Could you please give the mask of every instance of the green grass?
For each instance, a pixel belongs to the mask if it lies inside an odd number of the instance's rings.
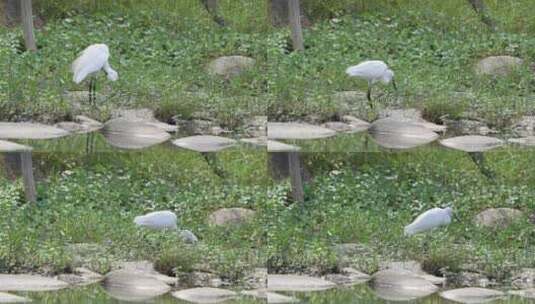
[[[286,207],[282,194],[284,189],[273,192],[271,206],[276,212],[268,241],[270,269],[275,272],[296,271],[314,271],[322,273],[336,271],[338,266],[336,256],[332,246],[341,243],[360,243],[368,246],[373,254],[359,257],[353,262],[365,272],[376,271],[379,262],[390,259],[415,259],[421,261],[428,271],[438,274],[440,269],[459,271],[464,264],[475,264],[477,269],[502,282],[518,269],[535,266],[535,257],[531,253],[535,236],[532,225],[526,217],[532,213],[535,194],[531,186],[535,180],[533,173],[526,169],[533,160],[533,153],[518,151],[488,153],[488,160],[498,177],[491,181],[482,175],[465,154],[446,151],[434,150],[407,153],[381,154],[375,153],[365,156],[361,153],[310,153],[305,156],[306,163],[313,164],[314,182],[307,187],[305,204]],[[451,205],[460,219],[443,229],[409,238],[403,237],[403,227],[412,221],[417,215],[430,208]],[[526,216],[506,229],[491,230],[474,226],[473,217],[484,209],[494,207],[506,207],[520,209]]]
[[[1,231],[0,236],[0,272],[23,272],[32,271],[57,273],[72,270],[74,256],[66,248],[69,243],[96,243],[104,248],[105,254],[96,258],[92,266],[102,272],[109,270],[112,262],[119,260],[147,259],[156,262],[161,271],[172,273],[172,269],[189,270],[197,262],[208,266],[223,277],[233,282],[238,282],[255,267],[265,265],[262,248],[263,220],[266,178],[261,173],[265,163],[263,153],[230,153],[220,156],[228,160],[225,168],[229,175],[225,181],[215,176],[199,155],[192,153],[180,153],[175,150],[161,149],[142,153],[105,153],[83,160],[80,155],[58,154],[35,154],[35,163],[42,164],[40,170],[45,178],[39,181],[39,200],[35,205],[24,202],[22,185],[4,180],[0,182]],[[133,226],[133,217],[151,211],[164,209],[174,211],[178,215],[180,228],[192,230],[201,240],[201,245],[192,247],[180,242],[175,233],[147,231]],[[225,207],[243,207],[259,211],[256,220],[238,227],[214,227],[207,225],[207,218],[213,211]],[[250,159],[247,169],[242,164],[236,165],[233,158]]]

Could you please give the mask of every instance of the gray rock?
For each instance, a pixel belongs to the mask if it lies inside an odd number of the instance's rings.
[[[451,281],[452,285],[460,287],[479,287],[484,288],[489,287],[493,285],[491,281],[484,275],[479,273],[467,271],[462,271],[455,274],[451,277]]]
[[[317,139],[330,137],[336,135],[336,131],[322,127],[309,124],[305,123],[287,122],[268,122],[267,131],[268,135],[268,139],[283,139],[306,140]]]
[[[491,150],[503,146],[504,142],[501,140],[496,138],[484,136],[474,135],[468,135],[466,136],[462,136],[454,137],[446,139],[440,141],[440,144],[444,146],[449,148],[466,152],[483,152]]]
[[[267,281],[268,273],[267,268],[255,268],[254,272],[252,274],[248,275],[243,279],[245,288],[250,289],[265,289],[267,286]]]
[[[69,135],[70,133],[62,129],[52,126],[42,124],[21,122],[0,122],[0,139],[34,139],[32,140],[50,139],[62,137]]]
[[[244,143],[245,143],[254,147],[264,148],[268,146],[268,142],[267,137],[257,137],[253,138],[243,138],[239,140]]]
[[[442,125],[438,125],[425,120],[421,111],[417,109],[411,108],[405,109],[386,109],[379,112],[379,118],[382,119],[389,118],[398,121],[402,122],[406,122],[414,124],[419,125],[434,132],[442,132],[446,131],[447,127]]]
[[[382,147],[392,149],[408,149],[413,148],[430,143],[437,139],[439,136],[434,132],[418,124],[415,124],[411,122],[404,122],[389,118],[385,118],[374,121],[368,131],[375,142]]]
[[[147,122],[143,121],[132,121],[121,118],[109,120],[103,127],[102,132],[107,142],[112,146],[125,149],[141,149],[162,143],[170,139],[170,135],[166,131]]]
[[[300,150],[301,149],[299,146],[287,144],[277,141],[271,140],[267,140],[267,151],[270,152],[296,152]]]
[[[178,274],[180,286],[189,288],[194,287],[207,287],[218,288],[227,285],[219,276],[212,273],[199,271],[195,271],[191,272],[186,272]]]
[[[189,135],[219,135],[223,133],[229,133],[224,130],[215,122],[210,120],[198,119],[187,120],[177,119],[175,121],[184,134]]]
[[[269,291],[296,291],[300,292],[315,291],[325,290],[333,288],[337,285],[332,282],[319,278],[307,276],[299,275],[268,274],[268,282],[267,286]]]
[[[219,303],[223,302],[237,298],[238,294],[233,291],[223,289],[202,287],[200,288],[195,288],[182,290],[171,293],[173,297],[186,301],[194,303],[206,304],[213,303]]]
[[[380,269],[388,269],[402,273],[407,272],[411,274],[421,278],[433,284],[438,285],[444,285],[446,281],[446,278],[434,276],[425,272],[419,262],[412,260],[407,261],[397,261],[384,263],[380,265]]]
[[[348,267],[342,269],[342,272],[339,274],[331,274],[324,276],[324,279],[336,283],[337,285],[350,286],[359,284],[364,283],[370,280],[371,278],[370,276],[355,269]]]
[[[445,291],[440,293],[440,296],[445,299],[456,302],[465,303],[469,304],[472,303],[485,303],[501,299],[506,295],[500,291],[482,288],[462,288],[460,289],[456,289]]]
[[[210,62],[207,67],[208,74],[218,75],[226,78],[230,78],[239,75],[245,71],[253,67],[256,63],[255,59],[243,56],[224,56],[216,59]]]
[[[514,70],[522,66],[524,62],[522,59],[516,57],[508,56],[490,56],[479,61],[476,66],[475,69],[476,74],[482,75],[501,76],[506,76]]]
[[[181,230],[179,234],[179,236],[182,240],[184,242],[190,244],[194,244],[198,242],[198,239],[193,232],[192,232],[188,230]]]
[[[511,280],[512,282],[512,286],[516,289],[534,289],[535,287],[535,269],[533,268],[523,268],[520,272],[513,276]]]
[[[266,137],[267,135],[267,116],[254,116],[253,118],[246,122],[246,123],[243,128],[245,132],[246,135],[252,137]]]
[[[197,152],[217,152],[235,146],[237,143],[237,141],[232,139],[223,137],[208,135],[198,135],[196,136],[185,137],[177,139],[172,142],[175,146],[185,149],[191,150]]]
[[[458,136],[463,135],[480,135],[485,136],[490,134],[494,134],[498,133],[497,131],[492,129],[488,127],[486,123],[477,120],[465,119],[454,120],[448,119],[443,119],[443,121],[451,133]]]
[[[103,282],[104,291],[112,297],[124,301],[135,301],[139,302],[148,300],[159,296],[169,292],[171,288],[163,282],[152,277],[148,276],[141,272],[124,270],[116,270],[107,274]]]
[[[233,225],[237,225],[245,223],[251,220],[255,216],[256,212],[253,210],[242,208],[223,208],[214,212],[209,216],[208,220],[209,224],[218,226]]]
[[[70,286],[65,282],[52,278],[38,275],[18,274],[0,274],[0,291],[49,291],[62,289]]]
[[[122,271],[152,278],[171,286],[176,285],[177,281],[177,278],[164,275],[156,271],[152,262],[143,260],[139,261],[120,262],[116,264],[114,268]]]
[[[509,208],[490,208],[483,211],[474,217],[474,222],[478,225],[483,227],[492,228],[504,228],[508,226],[523,216],[522,212],[518,210]]]
[[[32,148],[28,146],[22,145],[12,142],[0,140],[0,152],[17,152],[30,151],[33,149]]]
[[[434,293],[438,290],[438,287],[428,281],[421,278],[408,271],[403,271],[387,269],[388,270],[382,270],[374,274],[373,277],[372,286],[375,293],[380,298],[391,301],[410,301],[425,297]]]
[[[350,115],[345,115],[343,116],[342,116],[341,120],[350,126],[351,130],[350,132],[352,133],[356,133],[361,132],[367,130],[370,126],[370,124],[366,121],[360,119]]]
[[[116,109],[111,112],[112,119],[122,119],[134,122],[143,122],[149,125],[151,125],[170,133],[173,133],[177,131],[177,126],[161,122],[156,119],[153,110],[145,108],[140,108],[138,109]]]
[[[508,294],[521,297],[524,298],[531,299],[535,299],[535,289],[533,288],[529,288],[531,289],[515,290],[509,291]]]
[[[522,118],[511,127],[514,132],[520,136],[526,137],[530,137],[535,136],[535,116],[523,116]]]
[[[528,136],[530,137],[518,138],[511,138],[507,140],[508,142],[508,143],[520,145],[524,146],[531,147],[535,146],[535,136]]]
[[[86,268],[80,267],[79,268],[75,268],[73,273],[69,274],[61,274],[56,277],[60,280],[68,283],[71,285],[84,286],[100,282],[105,277]]]
[[[0,303],[27,303],[32,302],[32,300],[28,298],[23,297],[7,293],[0,292]]]

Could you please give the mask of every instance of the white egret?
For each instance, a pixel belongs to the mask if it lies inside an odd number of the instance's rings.
[[[392,83],[393,87],[397,90],[397,87],[394,78],[394,73],[383,61],[375,60],[371,60],[362,62],[357,65],[348,67],[345,72],[351,77],[356,77],[364,79],[368,81],[367,98],[370,104],[370,107],[374,107],[371,100],[371,89],[374,84],[379,81],[385,84]]]
[[[435,208],[428,210],[417,217],[412,223],[404,227],[404,232],[406,236],[411,236],[418,233],[427,231],[438,227],[443,226],[450,224],[453,216],[453,211],[451,207],[445,208]]]
[[[173,212],[169,211],[155,211],[144,215],[135,217],[134,222],[136,225],[158,230],[167,229],[177,229],[177,217]]]
[[[118,73],[114,70],[113,70],[108,62],[110,55],[108,46],[104,44],[92,44],[82,51],[78,58],[72,63],[73,81],[78,84],[88,77],[91,77],[89,84],[89,99],[91,104],[95,104],[96,77],[102,69],[107,74],[107,78],[112,81],[116,81],[118,78]]]
[[[144,227],[156,230],[176,230],[180,239],[184,242],[190,244],[194,244],[198,242],[198,238],[189,230],[177,230],[177,217],[174,212],[168,211],[156,211],[144,215],[135,217],[134,223],[138,226]]]

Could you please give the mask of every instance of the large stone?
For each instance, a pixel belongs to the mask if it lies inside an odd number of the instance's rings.
[[[407,261],[396,261],[384,263],[379,267],[382,269],[388,269],[402,273],[405,272],[415,275],[436,285],[441,285],[445,284],[446,278],[434,276],[425,272],[419,262],[412,260]]]
[[[107,274],[103,284],[104,290],[112,297],[124,301],[130,301],[139,302],[146,301],[164,294],[170,291],[171,287],[161,281],[146,275],[140,272],[124,270],[116,270]]]
[[[525,268],[520,271],[520,272],[513,276],[511,280],[512,286],[516,289],[531,289],[535,288],[535,269],[533,268]]]
[[[521,136],[528,137],[535,136],[535,116],[524,116],[511,127],[513,131],[517,134]]]
[[[531,289],[513,290],[508,292],[508,294],[524,298],[531,299],[535,299],[535,288],[529,288]]]
[[[31,147],[7,141],[0,140],[0,152],[4,153],[5,152],[20,152],[31,151],[32,149]]]
[[[209,216],[208,221],[210,224],[218,226],[231,225],[237,225],[245,223],[251,220],[255,216],[256,212],[253,210],[242,208],[223,208],[214,212]]]
[[[202,287],[200,288],[195,288],[182,290],[171,293],[173,297],[189,302],[202,304],[219,303],[231,300],[237,298],[238,294],[233,291],[223,289]]]
[[[438,290],[438,287],[426,280],[408,271],[399,271],[387,269],[388,270],[381,270],[373,275],[372,287],[376,295],[381,298],[390,301],[409,301],[414,300],[428,296],[434,293]]]
[[[83,286],[92,284],[97,283],[103,280],[105,277],[86,268],[79,267],[74,269],[73,273],[67,274],[61,274],[56,277],[60,280],[68,283],[71,285]]]
[[[489,287],[494,284],[484,275],[479,273],[468,271],[462,271],[454,274],[451,278],[450,277],[452,285],[459,287],[478,287],[485,288]]]
[[[408,149],[413,148],[430,143],[438,138],[438,134],[418,124],[400,121],[390,118],[385,118],[374,121],[368,131],[375,142],[382,147],[392,149]]]
[[[243,284],[246,288],[251,289],[261,289],[266,288],[267,284],[267,277],[268,273],[267,268],[255,268],[254,272],[248,275],[243,279],[244,283]]]
[[[406,109],[386,109],[379,112],[379,119],[388,118],[402,122],[408,122],[414,124],[419,125],[430,130],[434,132],[445,132],[447,128],[446,126],[436,124],[425,120],[421,111],[417,109],[411,108]]]
[[[243,56],[224,56],[216,59],[212,61],[208,64],[207,69],[208,73],[221,76],[228,78],[236,76],[251,68],[255,65],[256,61],[255,59]]]
[[[151,278],[172,286],[177,283],[177,278],[164,275],[156,271],[152,262],[143,260],[141,261],[120,262],[116,266],[115,264],[116,268],[124,272],[131,273],[136,275],[140,275]]]
[[[535,146],[535,136],[528,136],[530,137],[518,138],[512,138],[508,139],[508,143],[515,144],[528,147],[532,147]]]
[[[509,208],[490,208],[483,211],[474,217],[474,222],[478,225],[483,227],[494,228],[504,228],[506,227],[523,216],[522,212],[518,210]]]
[[[62,129],[51,126],[40,124],[35,123],[17,122],[0,122],[0,139],[32,139],[37,140],[46,139],[50,139],[62,137],[69,135],[70,133]]]
[[[65,282],[52,278],[38,275],[18,274],[0,274],[0,291],[49,291],[62,289],[70,286]]]
[[[181,148],[191,150],[197,152],[217,152],[235,146],[237,143],[237,141],[229,138],[207,135],[199,135],[197,136],[186,137],[174,140],[173,144]]]
[[[0,292],[0,303],[27,303],[32,302],[32,300],[28,298],[23,297],[7,293]]]
[[[499,139],[491,137],[474,135],[468,136],[462,136],[454,137],[446,139],[440,141],[441,145],[449,148],[466,152],[482,152],[487,151],[503,146],[504,142]]]
[[[336,283],[338,285],[351,286],[359,284],[364,283],[370,280],[371,278],[370,276],[355,269],[348,267],[343,268],[340,274],[330,274],[323,277],[328,281]]]
[[[217,275],[212,273],[199,271],[195,271],[189,272],[180,273],[177,275],[179,278],[179,285],[182,287],[192,288],[193,287],[209,287],[216,288],[223,287],[226,283]]]
[[[280,139],[301,140],[305,140],[318,139],[330,137],[336,135],[336,131],[322,127],[309,124],[305,123],[287,122],[268,122],[267,131],[268,135],[268,139]]]
[[[253,118],[249,119],[246,123],[243,128],[245,132],[248,136],[255,137],[263,137],[267,136],[267,116],[254,116]]]
[[[152,125],[172,134],[177,131],[177,126],[161,122],[156,119],[153,110],[145,108],[140,108],[138,109],[116,109],[111,112],[112,119],[120,118],[126,120],[136,122],[143,122],[149,125]]]
[[[162,129],[143,121],[132,121],[120,118],[110,120],[106,123],[102,130],[103,135],[109,144],[115,147],[126,149],[141,149],[162,143],[170,139],[170,135]]]
[[[520,68],[523,64],[523,60],[519,58],[510,56],[490,56],[479,61],[475,68],[476,73],[480,75],[503,76],[507,75],[515,69]]]
[[[186,120],[180,119],[175,119],[176,124],[178,125],[181,130],[183,134],[191,136],[194,135],[213,135],[217,136],[223,133],[229,133],[224,130],[215,122],[211,120],[199,119]]]
[[[294,291],[301,292],[314,291],[325,290],[333,288],[337,285],[336,284],[327,280],[319,278],[301,275],[268,274],[268,282],[267,286],[269,291]]]
[[[456,289],[445,291],[440,293],[440,296],[445,299],[456,302],[469,304],[474,303],[485,303],[501,299],[506,295],[503,292],[495,290],[482,288],[462,288],[460,289]]]
[[[490,134],[494,134],[498,132],[488,127],[486,123],[477,120],[467,119],[451,120],[453,119],[443,119],[443,120],[447,127],[450,133],[457,136],[464,135],[479,135],[486,136]]]
[[[345,115],[340,119],[344,122],[349,125],[350,129],[350,133],[356,133],[367,130],[370,126],[370,123],[367,122],[356,117],[349,115]]]
[[[270,152],[296,152],[300,150],[301,148],[297,146],[283,143],[278,141],[271,140],[267,140],[267,151]]]

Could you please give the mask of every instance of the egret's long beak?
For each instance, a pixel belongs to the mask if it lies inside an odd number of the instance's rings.
[[[395,90],[397,91],[398,90],[396,84],[395,80],[396,79],[392,78],[392,84]]]

